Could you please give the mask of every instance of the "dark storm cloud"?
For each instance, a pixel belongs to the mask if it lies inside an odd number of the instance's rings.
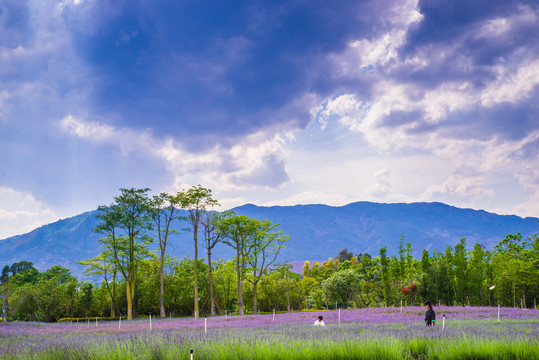
[[[405,86],[410,90],[406,96],[412,110],[388,110],[377,126],[402,127],[407,134],[438,133],[447,138],[470,140],[475,139],[486,141],[495,138],[501,141],[518,141],[538,129],[538,108],[536,100],[539,96],[536,76],[537,66],[534,61],[539,57],[539,4],[535,1],[420,1],[418,5],[422,18],[420,22],[412,24],[408,30],[404,45],[399,48],[397,58],[388,64],[375,66],[379,76],[396,84]],[[432,97],[437,97],[444,114],[434,121],[427,121],[427,92]],[[443,104],[444,92],[449,90],[456,94],[461,93],[460,103],[454,104],[450,98]],[[509,87],[489,101],[485,101],[497,88],[513,83],[513,88]],[[371,102],[377,98],[368,97]]]
[[[464,38],[473,37],[477,30],[477,25],[496,18],[505,18],[523,10],[523,6],[530,6],[532,10],[537,8],[537,2],[534,0],[518,0],[514,1],[496,0],[477,0],[473,1],[461,0],[448,1],[442,0],[421,0],[418,4],[419,9],[424,18],[418,25],[411,29],[407,37],[408,38],[406,50],[411,51],[419,46],[427,46],[430,44],[450,43],[460,38]],[[529,41],[526,36],[522,37],[517,35],[516,38],[522,38],[527,44]]]
[[[267,126],[270,121],[272,127],[286,126],[287,118],[275,118],[276,113],[295,99],[309,92],[317,67],[312,66],[325,57],[327,53],[339,51],[367,27],[359,16],[359,3],[353,1],[323,2],[285,1],[281,2],[207,1],[187,2],[167,1],[158,3],[141,1],[125,1],[113,7],[106,2],[97,1],[82,9],[76,9],[66,15],[72,29],[77,52],[98,77],[93,98],[93,106],[100,111],[119,114],[121,122],[136,127],[152,127],[159,133],[167,133],[179,136],[203,136],[216,141],[219,136],[235,139]],[[298,126],[303,127],[310,121],[308,109],[304,109]]]
[[[539,22],[536,17],[539,13],[539,6],[536,1],[467,1],[419,1],[419,8],[424,20],[411,28],[407,35],[406,44],[400,50],[401,60],[419,55],[429,57],[429,66],[415,70],[411,66],[399,68],[390,74],[400,79],[420,83],[428,88],[445,81],[466,80],[480,86],[497,75],[492,66],[501,65],[520,61],[522,57],[531,54],[539,55]]]

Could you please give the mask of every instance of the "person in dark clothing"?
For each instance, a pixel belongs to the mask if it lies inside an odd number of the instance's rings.
[[[432,305],[431,301],[427,300],[425,303],[427,310],[425,314],[425,322],[426,326],[435,326],[435,313],[432,307]]]

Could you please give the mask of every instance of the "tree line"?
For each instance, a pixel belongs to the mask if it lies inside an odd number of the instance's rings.
[[[79,261],[93,281],[78,281],[66,268],[55,266],[43,272],[36,270],[30,262],[23,261],[4,267],[0,280],[5,318],[24,320],[55,321],[61,318],[78,318],[100,316],[132,318],[144,314],[184,316],[214,315],[235,312],[239,314],[278,311],[386,306],[413,305],[428,300],[445,305],[504,306],[535,307],[539,286],[539,239],[537,234],[527,238],[519,234],[509,234],[489,252],[479,243],[468,251],[465,237],[453,247],[449,245],[442,251],[434,250],[431,254],[424,248],[420,259],[414,259],[412,245],[401,236],[397,255],[389,256],[386,247],[382,247],[376,257],[366,253],[354,254],[345,249],[324,261],[305,262],[301,274],[292,271],[292,266],[286,262],[277,265],[276,260],[288,237],[268,220],[255,219],[229,211],[219,212],[212,210],[220,204],[212,196],[211,190],[198,185],[174,194],[149,195],[150,189],[122,189],[112,204],[98,207],[98,225],[94,230],[102,236],[99,240],[103,250],[97,257]],[[167,247],[179,231],[188,231],[193,235],[194,258],[179,259],[167,255]],[[230,246],[236,255],[231,259],[212,259],[212,250],[220,243]],[[205,259],[199,259],[199,248],[205,249]],[[172,225],[177,222],[184,224],[181,230]],[[152,243],[157,243],[157,251],[149,250]]]
[[[507,306],[527,308],[536,308],[536,303],[539,292],[539,238],[538,234],[525,238],[518,233],[508,235],[498,243],[492,251],[487,251],[480,243],[475,243],[472,250],[467,250],[467,241],[463,237],[454,247],[449,245],[442,251],[434,250],[431,254],[424,248],[420,259],[415,259],[412,255],[412,246],[410,242],[405,243],[403,234],[399,240],[398,254],[389,257],[385,246],[381,248],[377,257],[372,257],[369,253],[355,255],[345,249],[341,250],[335,259],[331,258],[322,262],[305,262],[302,281],[312,281],[313,289],[306,299],[308,307],[313,308],[389,306],[416,305],[430,299],[434,304],[469,306]]]
[[[213,273],[219,269],[211,257],[213,248],[220,242],[233,248],[236,254],[233,261],[235,273],[237,312],[244,315],[243,290],[245,280],[252,285],[253,309],[257,309],[257,286],[262,277],[276,260],[288,236],[278,229],[278,225],[266,220],[260,220],[236,214],[232,211],[218,212],[210,210],[219,204],[212,196],[211,190],[198,185],[174,194],[162,193],[153,197],[149,196],[150,189],[120,189],[121,194],[115,197],[112,204],[99,207],[97,217],[100,224],[93,230],[103,236],[98,240],[103,250],[98,256],[78,262],[88,267],[84,273],[101,279],[100,294],[109,300],[100,299],[100,303],[109,302],[111,318],[121,313],[130,320],[137,312],[137,307],[144,297],[142,288],[149,270],[159,274],[159,316],[166,317],[165,297],[173,291],[174,285],[166,282],[171,272],[182,280],[186,277],[192,278],[192,306],[174,306],[168,301],[170,311],[176,310],[181,314],[187,312],[186,308],[191,308],[194,316],[199,317],[200,281],[199,273],[207,273],[210,315],[215,315],[219,304],[214,293]],[[51,276],[41,274],[27,261],[4,267],[3,273],[4,307],[11,309],[20,317],[51,320],[58,317],[60,313],[71,316],[77,312],[77,303],[86,311],[93,305],[81,300],[83,291],[88,292],[83,298],[94,299],[96,293],[89,290],[93,288],[92,283],[86,283],[82,286],[66,286],[77,282],[65,268],[55,266],[54,271],[62,273],[55,284],[45,280]],[[193,233],[194,259],[171,259],[166,252],[170,239],[179,232],[173,225],[176,221],[186,226],[181,230]],[[56,303],[70,303],[59,306],[62,310],[53,312],[41,311],[39,316],[25,310],[30,306],[43,307],[44,298],[37,292],[45,281],[50,288],[58,284]],[[198,258],[200,245],[206,249],[207,267]],[[192,273],[184,274],[185,264],[191,262]],[[149,245],[157,242],[158,252],[151,252]],[[10,306],[10,302],[16,302],[16,306]],[[21,292],[21,300],[16,296]],[[62,292],[67,292],[61,300]]]

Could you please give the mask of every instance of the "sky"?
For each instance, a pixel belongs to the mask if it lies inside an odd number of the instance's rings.
[[[455,206],[523,216],[539,216],[539,2],[522,0],[353,0],[220,1],[152,0],[1,0],[0,5],[0,239],[30,231],[39,226],[111,203],[121,188],[152,188],[152,194],[180,191],[198,184],[211,189],[222,210],[247,203],[264,206],[306,204],[344,205],[355,201],[394,202],[443,202]]]

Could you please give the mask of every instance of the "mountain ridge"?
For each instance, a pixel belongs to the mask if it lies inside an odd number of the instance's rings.
[[[539,232],[538,218],[529,217],[523,218],[516,215],[500,215],[483,210],[465,209],[438,202],[396,203],[378,203],[361,201],[339,206],[315,204],[284,206],[259,206],[252,204],[245,204],[232,209],[239,214],[272,221],[280,224],[279,228],[290,238],[277,261],[291,261],[296,265],[306,260],[323,260],[337,255],[338,251],[345,248],[355,253],[369,253],[374,256],[378,254],[380,247],[386,246],[390,255],[396,254],[401,233],[405,235],[405,241],[410,241],[414,250],[414,256],[419,257],[422,249],[443,251],[447,245],[455,245],[462,237],[466,237],[470,249],[476,241],[491,249],[507,234],[520,232],[525,237]],[[70,269],[74,275],[80,277],[84,268],[76,262],[96,256],[101,250],[98,239],[102,236],[92,231],[98,223],[96,209],[45,225],[25,234],[13,236],[0,241],[0,266],[8,265],[21,260],[32,261],[35,267],[42,271],[54,265],[61,265]],[[168,248],[169,254],[180,257],[188,256],[193,254],[192,233],[182,232],[173,239]],[[214,252],[214,257],[230,259],[235,253],[229,248],[221,244]],[[200,249],[199,258],[205,257],[205,249]],[[183,224],[176,224],[175,228],[182,228]]]

